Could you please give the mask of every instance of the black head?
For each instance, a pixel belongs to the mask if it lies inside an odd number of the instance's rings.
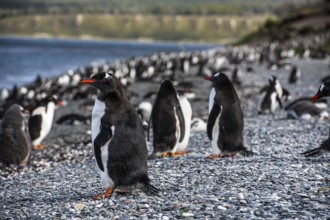
[[[98,89],[103,93],[106,94],[111,93],[115,91],[120,91],[123,89],[119,80],[113,73],[107,72],[102,72],[94,75],[89,79],[82,80],[81,82],[85,84],[90,85],[97,88]]]
[[[214,86],[214,87],[219,88],[226,88],[228,86],[232,87],[232,85],[229,78],[225,74],[220,72],[221,73],[217,73],[210,77],[206,77],[203,79],[207,80],[212,81]]]
[[[163,81],[158,92],[157,98],[158,96],[158,98],[162,97],[166,97],[174,95],[176,95],[176,91],[171,81],[170,80],[166,80],[164,81]]]
[[[313,102],[323,97],[327,97],[330,96],[330,80],[329,80],[325,82],[319,87],[319,89],[317,93],[312,99]]]

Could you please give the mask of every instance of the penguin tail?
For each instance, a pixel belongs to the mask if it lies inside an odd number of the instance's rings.
[[[246,149],[243,150],[239,153],[243,156],[253,156],[255,153],[252,151],[250,151]]]
[[[138,188],[140,189],[148,195],[150,196],[158,194],[160,190],[150,184],[149,181],[145,181],[143,182],[138,184]]]
[[[302,153],[301,154],[306,157],[311,157],[321,155],[321,148],[319,148],[321,147],[310,150],[306,151]]]

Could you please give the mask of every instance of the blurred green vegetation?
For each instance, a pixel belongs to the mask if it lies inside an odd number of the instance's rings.
[[[285,14],[305,5],[312,5],[324,0],[205,0],[0,0],[0,35],[26,35],[56,37],[68,37],[118,39],[147,39],[171,41],[194,41],[228,43],[245,36],[242,42],[247,42],[258,34],[248,34],[256,31],[266,21],[264,27],[269,28],[276,25],[275,17]]]
[[[321,0],[234,0],[0,0],[0,15],[19,14],[27,14],[36,13],[34,14],[47,13],[59,14],[68,13],[100,13],[123,14],[148,14],[163,15],[167,14],[182,15],[213,15],[218,14],[235,15],[245,15],[266,14],[268,13],[280,15],[291,11],[295,8],[308,4],[313,4]]]
[[[223,42],[227,40],[236,40],[240,37],[254,30],[264,23],[268,16],[206,16],[184,16],[178,15],[174,16],[166,15],[161,16],[153,15],[136,15],[82,14],[70,15],[34,15],[11,17],[0,20],[0,29],[2,34],[13,35],[41,35],[53,37],[88,37],[114,39],[147,39],[173,41],[178,41],[182,40],[191,41],[216,42]]]

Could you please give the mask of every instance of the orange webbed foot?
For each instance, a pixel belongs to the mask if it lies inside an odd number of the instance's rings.
[[[216,155],[211,155],[205,158],[208,159],[212,159],[221,158],[221,155],[219,154],[214,154]]]
[[[172,155],[172,153],[170,152],[163,152],[161,155],[161,157],[171,157]]]
[[[187,154],[187,151],[182,151],[180,152],[172,153],[172,155],[170,156],[175,157],[179,157],[184,155]]]
[[[32,147],[33,150],[42,150],[48,147],[46,146],[48,145],[43,144],[39,144]]]
[[[104,198],[110,198],[114,190],[112,188],[108,188],[104,194],[103,193],[98,195],[94,197],[94,200],[96,200]]]

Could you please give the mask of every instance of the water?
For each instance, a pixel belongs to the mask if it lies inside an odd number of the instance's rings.
[[[46,78],[57,76],[65,72],[70,69],[75,69],[81,66],[85,66],[94,61],[112,61],[118,59],[122,60],[127,59],[133,56],[142,55],[146,55],[161,51],[168,52],[190,51],[208,49],[213,48],[220,45],[181,44],[156,42],[150,43],[141,43],[125,41],[103,41],[56,39],[13,38],[0,37],[0,88],[10,88],[15,84],[20,86],[33,81],[38,74]]]

